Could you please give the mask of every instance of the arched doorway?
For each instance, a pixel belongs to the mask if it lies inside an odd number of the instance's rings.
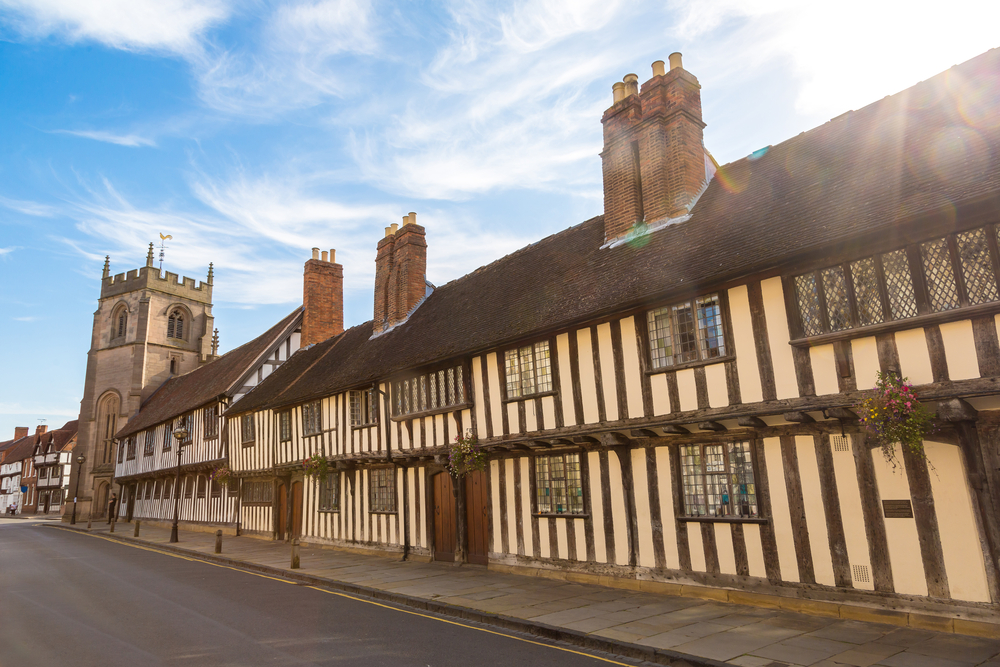
[[[107,513],[109,483],[101,481],[94,496],[94,504],[91,510],[92,517],[97,518],[104,518]]]

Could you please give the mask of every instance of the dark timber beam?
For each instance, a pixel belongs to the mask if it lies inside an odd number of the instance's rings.
[[[787,412],[783,414],[783,420],[794,423],[811,423],[816,422],[814,418],[804,412]]]
[[[937,416],[941,421],[950,422],[976,421],[978,417],[978,411],[971,405],[967,402],[959,398],[949,399],[938,404]]]
[[[847,408],[829,408],[823,410],[823,413],[826,418],[835,419],[843,421],[858,421],[858,417],[856,413]]]
[[[643,438],[658,437],[659,434],[653,430],[649,429],[632,429],[629,434],[634,438]]]
[[[662,427],[663,432],[668,435],[691,435],[691,432],[684,428],[676,425],[666,425]]]
[[[707,421],[699,423],[698,427],[700,430],[709,431],[722,432],[728,430],[725,426],[718,422],[714,421]]]
[[[609,432],[601,435],[600,442],[606,446],[613,447],[627,446],[631,444],[631,438],[620,432]]]
[[[763,428],[768,425],[763,420],[758,417],[748,415],[738,418],[738,425],[742,427],[757,428]]]

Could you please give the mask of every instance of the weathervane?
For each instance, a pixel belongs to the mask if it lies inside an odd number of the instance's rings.
[[[172,239],[172,235],[165,235],[161,233],[159,235],[161,239],[161,245],[159,251],[159,263],[160,261],[159,269],[162,273],[162,266],[165,254],[165,240]]]

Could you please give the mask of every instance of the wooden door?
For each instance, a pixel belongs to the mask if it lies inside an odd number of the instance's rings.
[[[278,485],[277,522],[277,538],[282,541],[285,537],[286,527],[287,506],[286,489],[285,485],[282,483]]]
[[[441,561],[454,562],[457,543],[457,531],[455,505],[455,500],[451,475],[444,473],[439,473],[433,477],[434,515],[434,559]]]
[[[468,563],[487,565],[489,548],[489,527],[487,481],[485,474],[479,470],[467,475],[465,479],[466,509],[468,549]]]
[[[292,484],[292,538],[300,537],[302,533],[302,518],[303,496],[303,482],[297,481]]]
[[[46,493],[43,500],[44,506],[44,514],[48,514],[50,507],[50,494]]]

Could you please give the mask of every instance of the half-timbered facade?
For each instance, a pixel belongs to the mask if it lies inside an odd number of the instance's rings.
[[[178,503],[180,520],[194,524],[236,524],[238,488],[219,479],[215,471],[227,465],[229,441],[222,416],[223,409],[235,398],[241,396],[283,363],[299,348],[303,309],[298,308],[256,339],[189,373],[169,379],[150,397],[139,412],[116,435],[115,481],[121,490],[118,515],[126,519],[171,521]],[[180,442],[174,434],[186,434]]]
[[[994,613],[1000,600],[1000,391],[1000,289],[1000,91],[992,74],[1000,69],[1000,50],[994,50],[925,82],[731,164],[717,167],[701,143],[700,85],[675,55],[640,88],[634,74],[614,86],[614,105],[604,113],[605,213],[438,288],[424,281],[427,245],[412,213],[377,245],[374,319],[302,351],[226,411],[232,469],[244,480],[240,520],[255,532],[342,546],[500,565],[965,614]],[[895,466],[866,440],[854,411],[879,371],[905,375],[936,414],[935,431],[923,444],[926,458],[899,450]],[[460,434],[473,434],[489,454],[488,470],[455,480],[445,470],[449,445]],[[330,462],[329,476],[305,476],[302,461],[316,453]]]
[[[74,420],[67,423],[60,428],[38,435],[26,474],[31,480],[28,497],[25,504],[26,511],[41,514],[61,514],[63,505],[73,499],[70,489],[70,478],[72,466],[72,457],[76,446],[78,422]]]

